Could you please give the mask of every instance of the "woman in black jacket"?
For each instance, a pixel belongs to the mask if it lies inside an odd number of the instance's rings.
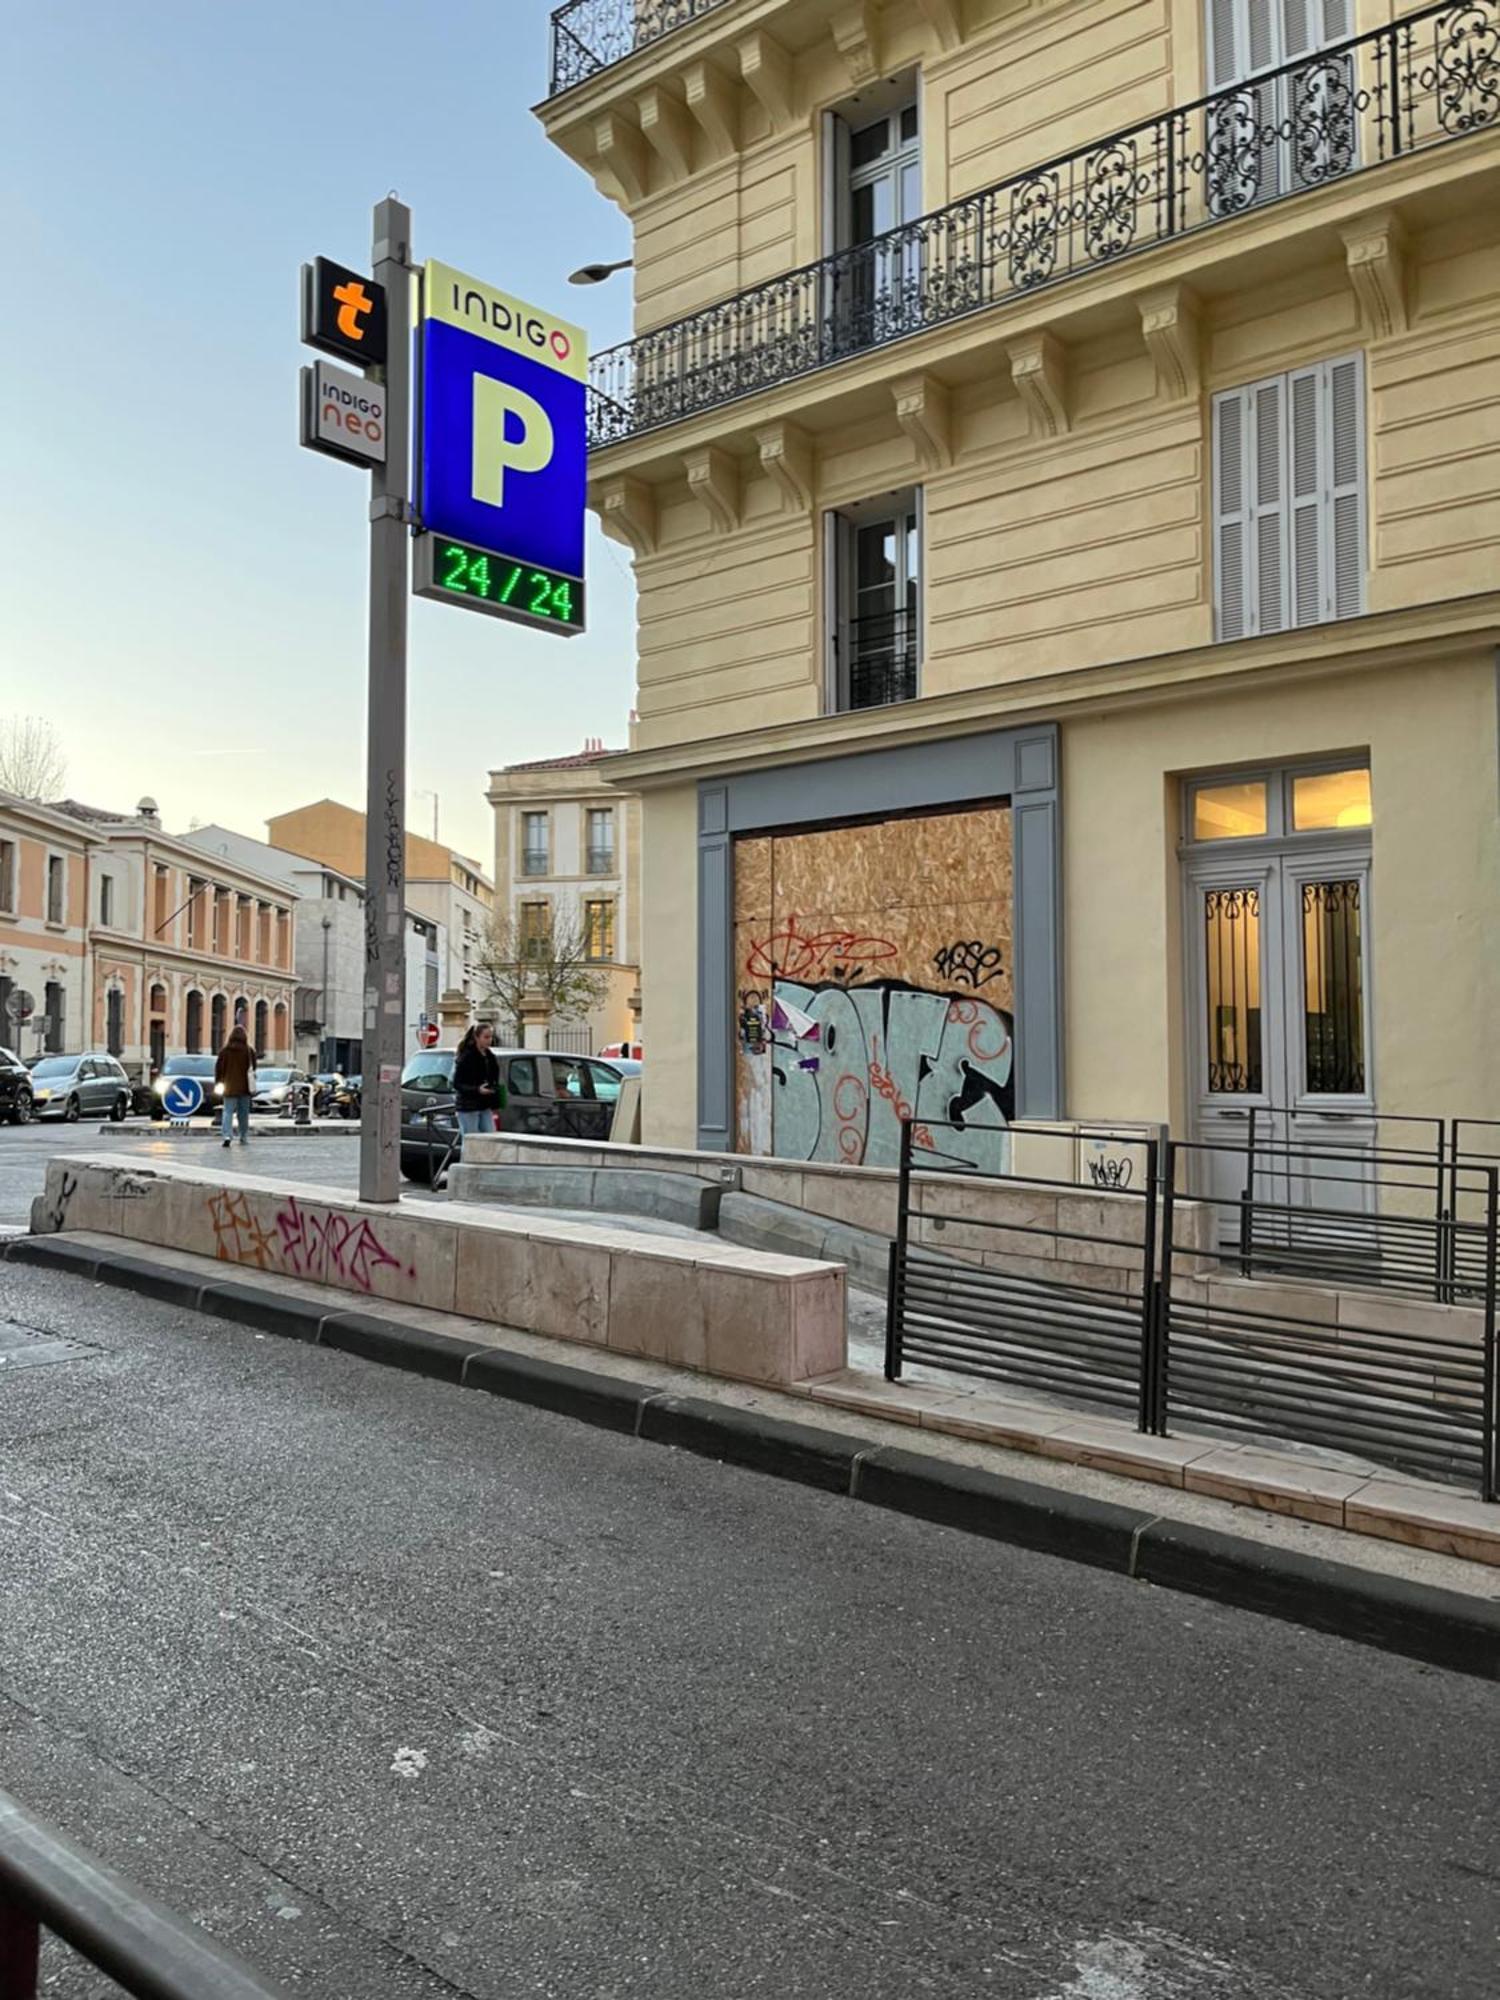
[[[470,1027],[459,1046],[455,1060],[453,1078],[460,1129],[464,1133],[487,1133],[496,1131],[496,1115],[506,1104],[506,1092],[500,1081],[498,1061],[492,1050],[494,1031],[490,1024],[482,1023]]]

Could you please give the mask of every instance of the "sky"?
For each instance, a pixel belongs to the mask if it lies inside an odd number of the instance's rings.
[[[149,792],[171,831],[215,820],[262,839],[267,815],[326,796],[363,805],[368,475],[298,446],[300,265],[318,254],[368,272],[372,204],[393,190],[413,209],[414,248],[587,327],[594,348],[629,334],[629,273],[587,290],[565,283],[574,267],[630,254],[624,218],[544,135],[530,108],[546,91],[549,0],[49,0],[45,6],[0,6],[7,103],[0,127],[0,220],[6,244],[0,366],[0,717],[31,713],[51,721],[66,753],[70,795],[129,811]],[[489,768],[576,750],[588,736],[623,745],[634,684],[634,595],[628,554],[588,522],[589,633],[567,640],[413,598],[409,632],[409,813],[429,833],[436,791],[442,839],[492,865]]]

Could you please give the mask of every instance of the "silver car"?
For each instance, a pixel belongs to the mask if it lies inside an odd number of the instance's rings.
[[[120,1062],[106,1053],[93,1052],[74,1056],[45,1056],[32,1065],[31,1082],[34,1111],[37,1119],[52,1117],[75,1123],[82,1116],[102,1116],[119,1123],[127,1116],[131,1105],[131,1084]]]

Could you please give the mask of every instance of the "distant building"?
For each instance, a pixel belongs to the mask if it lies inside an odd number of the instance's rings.
[[[46,1052],[68,1053],[80,1046],[87,1017],[90,980],[87,929],[89,841],[76,819],[58,810],[0,793],[0,1044],[26,1057]]]
[[[425,915],[442,929],[446,941],[439,985],[473,997],[472,961],[493,903],[493,888],[478,862],[409,830],[406,835],[406,896],[409,909]],[[364,880],[365,814],[354,809],[328,799],[272,817],[266,824],[270,845],[321,863],[355,882]]]
[[[584,1021],[547,1023],[549,1046],[574,1053],[595,1052],[611,1044],[641,1041],[639,938],[639,800],[607,784],[603,770],[614,753],[593,738],[576,754],[510,765],[491,772],[487,796],[495,815],[496,908],[509,913],[518,938],[560,920],[577,929],[605,984],[605,999]]]
[[[187,843],[281,880],[295,891],[295,962],[297,993],[294,1015],[294,1056],[300,1065],[321,1071],[338,1069],[349,1075],[362,1070],[364,966],[364,888],[359,878],[219,825],[209,825],[185,837]],[[408,1047],[415,1048],[422,1018],[436,1022],[447,939],[444,926],[421,911],[407,907],[405,977],[405,1034]]]
[[[290,1062],[296,977],[293,965],[294,890],[229,856],[213,856],[163,831],[155,802],[148,798],[130,815],[64,800],[49,809],[51,820],[72,828],[84,896],[82,908],[70,883],[68,908],[83,928],[85,1002],[77,1024],[55,1037],[65,1048],[105,1047],[139,1077],[158,1069],[168,1053],[213,1053],[235,1023],[242,1023],[256,1048],[266,1059]],[[67,862],[63,848],[48,851]]]

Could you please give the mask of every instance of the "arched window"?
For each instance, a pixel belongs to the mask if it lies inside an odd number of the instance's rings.
[[[184,1038],[186,1052],[192,1054],[203,1053],[203,994],[195,988],[186,995]]]
[[[286,1056],[290,1054],[289,1018],[287,1004],[283,1001],[278,1001],[273,1010],[273,1047],[278,1056]]]
[[[269,1022],[269,1011],[267,1002],[263,999],[256,1002],[254,1017],[254,1031],[251,1042],[259,1055],[265,1053],[267,1048],[267,1034]]]
[[[106,1043],[109,1054],[118,1057],[124,1052],[124,1010],[125,994],[119,986],[112,986],[106,995]]]
[[[227,997],[220,992],[212,996],[210,1019],[210,1039],[212,1051],[216,1053],[223,1045],[226,1036],[227,1004]]]

